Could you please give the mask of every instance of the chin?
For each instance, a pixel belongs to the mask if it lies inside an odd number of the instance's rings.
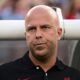
[[[41,51],[35,51],[35,55],[38,56],[43,56],[47,55],[47,51],[39,50]]]
[[[49,57],[48,58],[48,53],[43,51],[36,51],[34,56],[38,61],[45,62]]]

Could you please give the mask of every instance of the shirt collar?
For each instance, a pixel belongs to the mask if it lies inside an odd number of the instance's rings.
[[[30,69],[34,67],[36,66],[32,63],[32,62],[29,57],[29,51],[27,51],[27,53],[23,56],[22,60],[23,58],[22,62],[24,65],[25,66],[27,67],[25,68],[30,68]]]
[[[23,57],[23,64],[29,68],[37,67],[32,63],[32,62],[29,57],[29,51],[27,51],[27,52]],[[65,66],[61,61],[57,59],[55,65],[51,68],[59,69],[57,70],[62,70],[66,67]]]
[[[65,67],[65,65],[58,59],[57,58],[55,65],[52,67],[59,70],[63,70]]]

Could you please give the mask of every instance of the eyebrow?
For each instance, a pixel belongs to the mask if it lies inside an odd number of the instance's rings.
[[[43,24],[45,25],[40,25],[41,27],[46,26],[51,27],[51,25],[47,24]]]
[[[27,30],[31,28],[35,28],[35,25],[28,25],[26,29]]]

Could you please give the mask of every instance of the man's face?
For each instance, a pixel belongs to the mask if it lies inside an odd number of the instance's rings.
[[[55,18],[54,20],[49,14],[45,13],[40,14],[42,13],[37,13],[39,14],[32,15],[31,19],[28,20],[26,26],[26,31],[25,35],[26,33],[26,38],[29,49],[34,57],[39,58],[49,57],[53,55],[55,52],[57,46],[57,42],[59,38],[59,31],[57,23],[57,19]]]

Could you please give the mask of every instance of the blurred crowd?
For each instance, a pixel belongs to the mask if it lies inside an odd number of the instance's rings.
[[[75,18],[79,19],[80,17],[80,0],[0,0],[0,19],[4,19],[2,20],[7,19],[5,20],[14,19],[20,19],[18,20],[24,19],[25,15],[30,8],[36,5],[41,4],[45,4],[51,6],[51,7],[54,6],[60,7],[62,10],[62,11],[64,18],[69,19],[75,19]]]
[[[43,4],[50,5],[48,6],[54,7],[52,6],[60,7],[62,10],[62,12],[64,19],[80,19],[80,0],[0,0],[0,20],[23,20],[25,16],[25,15],[29,9],[36,5]],[[21,56],[20,55],[24,54],[22,53],[26,51],[25,42],[26,41],[17,42],[13,43],[15,42],[9,42],[11,43],[4,41],[3,40],[3,44],[0,45],[0,63],[3,63],[8,62],[17,58]],[[75,48],[74,50],[74,46],[79,46],[77,45],[80,44],[79,40],[63,40],[65,41],[60,41],[59,46],[59,58],[63,60],[65,64],[70,65],[70,67],[72,63],[72,59],[71,57],[73,53],[78,53],[79,51],[77,50],[80,50],[76,47]],[[6,46],[5,51],[2,48],[3,45]],[[6,57],[3,56],[6,55]],[[1,40],[0,42],[2,43]],[[7,48],[8,46],[8,50]],[[13,46],[15,47],[12,47]]]
[[[74,4],[73,2],[72,4],[73,0],[0,0],[0,19],[4,19],[2,20],[7,19],[5,20],[14,19],[20,19],[18,20],[24,19],[26,13],[29,9],[35,5],[41,4],[45,4],[51,6],[56,6],[62,8],[63,13],[65,18],[71,18],[72,16],[72,19],[74,15],[71,15],[72,10],[73,10],[73,14],[75,12],[75,8],[74,10],[72,9],[68,10],[70,9],[68,8],[72,8]],[[66,13],[67,12],[68,13],[69,12],[68,16]],[[75,5],[76,7],[77,2]],[[77,7],[79,7],[78,5]]]

